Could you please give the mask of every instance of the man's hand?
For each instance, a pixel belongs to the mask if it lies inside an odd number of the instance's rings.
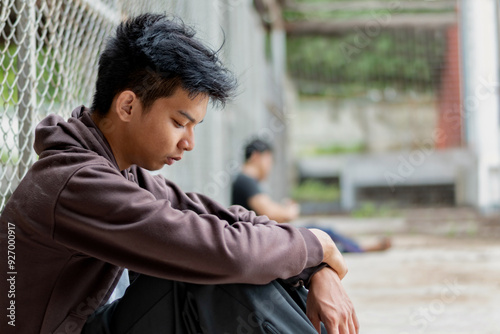
[[[295,219],[299,216],[300,212],[300,208],[299,204],[293,201],[289,200],[287,202],[286,200],[285,208],[287,209],[290,220],[290,221]]]
[[[323,262],[327,263],[338,275],[342,279],[344,278],[348,270],[343,257],[333,241],[327,233],[323,231],[318,229],[313,228],[309,230],[316,236],[320,242],[323,248]]]
[[[335,271],[327,267],[314,274],[311,278],[310,288],[308,293],[306,311],[307,315],[319,334],[321,331],[320,322],[324,323],[328,334],[355,334],[359,333],[359,323],[353,305],[341,283],[339,276]]]

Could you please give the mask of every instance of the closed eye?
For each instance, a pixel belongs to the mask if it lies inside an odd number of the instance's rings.
[[[175,120],[173,120],[176,127],[179,128],[184,128],[184,125],[183,125],[174,119]]]

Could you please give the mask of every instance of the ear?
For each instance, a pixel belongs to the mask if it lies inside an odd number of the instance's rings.
[[[135,93],[129,90],[126,90],[119,93],[116,98],[115,111],[118,117],[124,122],[130,122],[134,112],[138,105],[138,98]]]

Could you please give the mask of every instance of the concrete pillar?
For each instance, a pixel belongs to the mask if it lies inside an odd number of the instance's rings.
[[[495,0],[461,0],[461,17],[462,47],[464,75],[464,115],[467,144],[477,156],[476,205],[484,213],[500,207],[500,177],[499,173],[500,161],[500,143],[499,96],[499,56],[498,13]]]
[[[287,129],[287,122],[290,111],[285,104],[285,87],[286,65],[286,34],[282,22],[278,21],[273,24],[273,28],[270,33],[271,49],[272,82],[269,88],[273,93],[269,98],[269,103],[273,105],[274,113],[269,114],[269,124],[273,131],[274,157],[275,165],[271,179],[271,184],[272,194],[275,199],[279,199],[289,197],[291,189],[290,185],[292,180],[291,169],[290,147]]]

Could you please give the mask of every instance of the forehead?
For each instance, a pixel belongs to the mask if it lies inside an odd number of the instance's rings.
[[[177,114],[184,117],[191,118],[190,121],[194,120],[197,123],[201,122],[205,115],[209,100],[208,95],[200,93],[192,98],[187,91],[179,87],[171,96],[157,99],[152,106],[152,109],[159,111],[168,111],[173,114]]]
[[[262,152],[263,155],[267,157],[272,157],[272,152],[269,150]]]
[[[259,157],[263,158],[267,158],[272,157],[272,152],[268,150],[264,151],[254,151],[254,154]]]

